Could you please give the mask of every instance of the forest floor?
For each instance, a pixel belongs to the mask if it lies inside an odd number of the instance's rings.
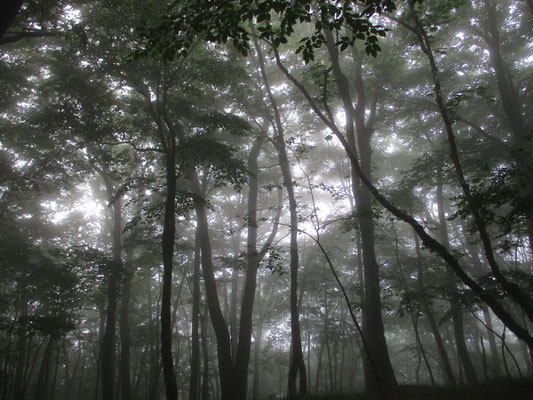
[[[306,400],[533,400],[533,379],[510,382],[506,380],[497,380],[486,382],[476,385],[467,385],[454,388],[448,387],[408,386],[400,386],[396,392],[385,397],[381,395],[356,394],[350,395],[337,395],[307,396],[303,398]]]

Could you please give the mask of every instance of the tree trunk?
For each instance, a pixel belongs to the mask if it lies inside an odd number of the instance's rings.
[[[371,204],[371,194],[367,187],[358,184],[360,176],[357,170],[352,170],[352,174],[355,178],[353,188],[361,237],[363,261],[364,289],[364,306],[362,315],[363,327],[363,333],[368,350],[363,355],[365,381],[366,391],[371,392],[389,391],[395,388],[397,384],[388,353],[381,313],[381,298],[379,282],[379,267],[376,260],[374,244],[374,228]],[[371,160],[372,150],[371,145],[372,129],[377,103],[377,91],[374,92],[368,119],[366,117],[367,106],[365,89],[362,77],[362,66],[360,58],[356,56],[354,51],[354,60],[356,69],[355,84],[358,96],[357,105],[354,109],[349,87],[348,79],[341,69],[338,58],[338,51],[334,44],[333,36],[331,31],[325,30],[327,48],[332,64],[333,73],[343,105],[346,117],[346,139],[353,155],[357,154],[356,150],[354,124],[357,134],[357,142],[359,149],[361,171],[371,182]]]
[[[131,245],[126,251],[126,256],[125,271],[122,290],[120,313],[120,318],[119,322],[120,326],[120,332],[121,348],[119,369],[121,394],[123,400],[127,400],[132,398],[131,392],[130,369],[130,355],[131,349],[130,326],[130,308],[131,286],[134,273],[132,269],[133,253],[133,248]]]
[[[237,309],[239,286],[239,268],[238,264],[239,254],[239,250],[241,239],[241,234],[239,230],[233,234],[231,238],[234,264],[232,269],[231,282],[231,291],[229,313],[231,344],[233,366],[237,365],[236,364],[238,341],[238,335],[239,329],[237,319]]]
[[[48,389],[49,377],[51,361],[51,356],[52,350],[54,346],[54,339],[50,337],[42,358],[40,366],[37,380],[35,388],[34,400],[41,400],[46,398],[46,394]]]
[[[295,197],[292,176],[283,138],[283,136],[278,132],[279,137],[277,149],[285,187],[288,195],[290,216],[290,305],[291,327],[291,351],[288,381],[288,393],[289,399],[294,398],[299,394],[304,396],[307,392],[307,379],[301,341],[301,336],[299,319],[298,298],[298,275],[299,261],[297,237],[298,235],[298,226],[297,205]],[[299,378],[299,391],[296,387],[296,379]]]
[[[159,382],[160,370],[159,347],[159,342],[157,339],[157,325],[154,318],[152,306],[153,302],[152,297],[152,278],[149,270],[146,278],[147,286],[147,296],[148,314],[149,350],[150,354],[149,365],[149,374],[147,378],[147,396],[148,400],[156,400],[159,396]]]
[[[200,367],[200,348],[199,327],[200,299],[201,295],[200,290],[200,262],[201,264],[200,256],[201,249],[197,231],[195,237],[195,247],[192,298],[193,296],[192,313],[191,356],[191,371],[189,387],[189,400],[199,400]]]
[[[501,377],[502,373],[500,363],[499,352],[497,348],[495,336],[492,323],[492,318],[489,309],[486,304],[481,304],[480,307],[483,313],[487,330],[486,334],[489,342],[492,372],[495,377]],[[465,238],[465,247],[470,255],[471,261],[476,274],[481,275],[487,272],[487,268],[484,267],[479,257],[477,248],[468,242],[468,238]]]
[[[257,281],[257,271],[263,255],[258,253],[257,244],[257,231],[258,227],[257,212],[257,206],[259,190],[258,179],[259,170],[258,165],[258,157],[261,149],[266,139],[265,135],[261,135],[254,142],[247,159],[248,179],[249,184],[247,209],[248,217],[247,242],[247,263],[245,281],[241,307],[239,336],[235,368],[236,380],[239,384],[240,398],[246,398],[248,371],[251,348],[252,324],[253,309],[255,300]],[[269,247],[273,237],[272,232],[266,244]]]
[[[433,386],[435,386],[435,382],[432,370],[427,358],[420,336],[418,326],[418,311],[411,309],[409,311],[415,335],[416,344],[418,349],[420,359],[420,354],[424,362],[429,375]],[[393,222],[394,241],[395,259],[398,270],[400,280],[405,290],[409,290],[408,284],[406,280],[402,270],[402,266],[399,253],[399,241]],[[417,385],[418,383],[418,372],[419,368],[417,368]]]
[[[458,297],[456,282],[456,278],[452,270],[448,267],[446,270],[446,283],[449,294],[450,312],[452,319],[455,342],[459,358],[464,370],[468,383],[478,383],[477,375],[466,346],[464,331],[463,315]],[[442,170],[437,170],[436,195],[437,202],[441,241],[448,251],[451,249],[445,215],[443,193],[442,174]]]
[[[417,283],[418,289],[423,295],[421,296],[423,311],[428,321],[434,338],[446,381],[451,386],[456,386],[456,380],[452,370],[450,362],[440,333],[432,311],[426,297],[425,292],[424,278],[422,264],[422,255],[421,255],[419,239],[415,231],[414,235],[417,261],[417,271],[418,269]]]
[[[218,363],[220,378],[220,383],[222,400],[238,399],[237,392],[237,388],[238,384],[235,380],[235,374],[232,360],[231,341],[227,324],[224,318],[220,304],[212,259],[212,253],[207,216],[207,212],[204,201],[202,200],[195,200],[195,209],[197,220],[197,228],[198,238],[201,245],[201,260],[205,289],[206,299],[210,317],[215,333],[217,345]],[[192,192],[200,199],[203,197],[198,177],[195,170],[191,167],[187,167],[187,177],[191,186]]]
[[[27,328],[28,304],[24,295],[22,295],[17,301],[18,324],[17,337],[17,347],[16,358],[15,373],[13,387],[13,400],[22,400],[24,395],[23,386],[24,388],[25,364],[25,360],[27,352]]]
[[[122,207],[120,198],[115,198],[112,204],[113,217],[112,218],[112,249],[113,259],[110,268],[107,292],[107,306],[104,332],[101,349],[101,362],[102,396],[103,400],[114,400],[115,381],[116,337],[116,319],[119,285],[119,278],[122,266],[122,245],[121,241],[122,223]],[[115,195],[115,188],[106,167],[99,168],[94,166],[104,181],[107,197],[111,200]]]
[[[260,368],[260,354],[262,342],[263,330],[263,321],[264,317],[263,312],[263,308],[260,299],[261,294],[260,291],[257,294],[257,303],[259,306],[257,310],[257,321],[255,329],[255,333],[253,365],[253,375],[252,398],[254,400],[259,400],[260,384],[260,377],[261,373]]]
[[[175,233],[175,219],[176,207],[175,203],[176,191],[176,171],[175,136],[171,134],[172,136],[166,151],[166,182],[167,190],[165,206],[164,223],[162,239],[163,271],[163,276],[161,308],[161,355],[166,395],[167,400],[178,400],[177,386],[172,353],[172,332],[171,303],[172,279]]]
[[[304,396],[307,392],[307,376],[305,370],[305,362],[303,356],[299,318],[298,299],[298,270],[299,266],[298,243],[298,224],[297,205],[295,197],[291,170],[285,145],[283,126],[277,102],[271,90],[267,74],[266,73],[261,49],[255,35],[253,38],[255,47],[258,54],[258,60],[262,78],[275,118],[273,127],[275,132],[274,144],[278,153],[278,157],[283,179],[283,184],[287,192],[289,204],[290,222],[290,305],[291,327],[291,350],[288,380],[288,395],[289,399],[294,398],[299,394]],[[296,384],[299,377],[299,391]]]
[[[324,344],[321,342],[319,342],[319,347],[318,351],[316,368],[315,381],[315,394],[319,394],[320,392],[320,373],[322,368],[322,364],[323,354]]]
[[[209,359],[207,337],[207,312],[208,314],[207,304],[206,304],[202,319],[201,326],[202,356],[203,354],[203,366],[202,389],[202,400],[209,400]]]

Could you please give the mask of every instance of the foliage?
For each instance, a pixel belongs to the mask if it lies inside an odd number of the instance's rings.
[[[176,1],[169,8],[169,14],[164,15],[160,24],[155,26],[144,25],[138,28],[138,32],[146,41],[145,48],[138,55],[144,52],[161,56],[166,61],[188,54],[199,35],[208,41],[216,43],[226,43],[229,39],[240,53],[246,56],[249,52],[250,33],[245,24],[257,21],[259,36],[272,42],[275,47],[287,43],[297,24],[314,23],[314,30],[312,34],[299,40],[301,44],[295,52],[301,53],[306,64],[314,59],[315,50],[321,47],[326,41],[322,29],[339,30],[344,27],[350,31],[349,35],[342,36],[337,43],[343,51],[357,40],[365,40],[365,52],[375,57],[380,49],[377,38],[385,35],[386,29],[380,25],[375,25],[369,20],[373,14],[396,10],[393,0],[365,0],[361,11],[351,2],[338,3],[301,0],[295,2],[283,1],[257,1],[253,0],[211,2],[185,1]]]

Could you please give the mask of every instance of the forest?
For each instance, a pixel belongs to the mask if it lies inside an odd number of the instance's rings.
[[[529,399],[533,388],[533,0],[113,0],[5,0],[0,11],[0,400],[145,400],[404,399]]]

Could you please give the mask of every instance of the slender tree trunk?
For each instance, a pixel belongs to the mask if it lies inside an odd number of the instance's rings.
[[[449,293],[450,311],[452,319],[455,341],[458,355],[466,376],[468,383],[478,383],[477,375],[466,346],[464,330],[463,315],[458,297],[455,275],[451,269],[447,267],[446,272],[446,282]],[[436,192],[441,241],[448,250],[451,248],[449,240],[448,232],[445,215],[443,194],[442,171],[438,169],[437,173]]]
[[[499,352],[497,348],[495,336],[492,323],[492,318],[489,309],[486,304],[481,304],[480,307],[483,313],[487,330],[486,334],[489,342],[492,372],[495,377],[501,377],[502,373],[500,363]],[[465,246],[469,253],[472,261],[472,265],[477,275],[481,275],[487,272],[487,270],[483,265],[478,255],[478,252],[476,247],[468,242],[468,238],[465,238]]]
[[[78,386],[77,391],[76,400],[79,400],[81,396],[81,393],[84,381],[83,376],[84,378],[85,366],[85,358],[84,356],[86,352],[82,351],[83,347],[80,347],[81,366],[80,371]]]
[[[255,338],[253,356],[253,375],[252,400],[259,400],[260,384],[260,377],[261,373],[260,364],[260,354],[262,342],[263,330],[263,319],[264,321],[263,308],[261,302],[261,293],[262,292],[258,291],[257,296],[257,302],[258,306],[256,306],[257,312],[257,321],[255,329]]]
[[[419,239],[415,231],[414,234],[417,261],[417,268],[418,272],[417,281],[418,290],[425,295],[421,296],[423,311],[428,321],[436,344],[439,357],[446,381],[451,386],[456,386],[456,380],[452,370],[448,355],[445,349],[444,343],[436,322],[432,311],[426,297],[425,292],[424,278],[422,264],[422,255],[420,249]]]
[[[238,383],[240,392],[239,394],[240,398],[246,398],[247,388],[248,369],[251,349],[252,323],[253,309],[255,301],[257,281],[257,271],[264,252],[258,254],[257,243],[257,232],[258,228],[257,207],[259,190],[258,177],[259,172],[258,163],[258,157],[261,149],[266,139],[266,135],[260,135],[254,142],[247,159],[249,189],[248,190],[248,203],[247,207],[248,218],[247,241],[247,262],[245,280],[241,307],[239,336],[236,361],[235,366],[236,380]],[[270,246],[275,234],[276,226],[271,233],[265,245]],[[267,124],[266,120],[263,129],[267,129]],[[279,211],[276,216],[279,220]]]
[[[126,251],[126,257],[125,270],[122,291],[119,323],[121,344],[120,351],[120,359],[119,368],[121,395],[123,400],[128,400],[132,398],[131,391],[130,368],[131,339],[130,336],[130,308],[131,286],[134,273],[132,269],[133,253],[133,247],[130,246]]]
[[[59,363],[60,349],[58,346],[56,349],[56,356],[54,362],[54,375],[53,375],[51,387],[49,392],[50,394],[50,400],[53,400],[55,397],[56,384],[57,384],[58,371]]]
[[[284,132],[283,126],[277,102],[271,90],[262,55],[261,49],[255,35],[253,38],[258,57],[261,75],[274,115],[274,123],[273,127],[275,132],[274,144],[278,153],[278,157],[283,179],[283,184],[287,192],[289,204],[290,222],[290,305],[291,327],[291,350],[289,371],[288,378],[288,395],[289,399],[294,398],[299,394],[304,396],[307,392],[307,376],[305,370],[305,362],[303,356],[299,318],[298,299],[298,270],[299,266],[298,243],[298,224],[297,205],[295,197],[291,170],[285,145]],[[297,379],[299,379],[299,391],[297,388]]]
[[[22,295],[17,301],[18,324],[17,337],[17,352],[15,370],[15,374],[13,384],[13,400],[23,400],[23,393],[25,369],[25,362],[27,347],[27,327],[28,305],[24,295]]]
[[[202,400],[209,400],[209,359],[207,337],[207,312],[208,314],[207,304],[206,304],[202,319],[201,328],[202,353],[203,357],[203,366],[202,389]]]
[[[427,358],[420,336],[418,326],[418,312],[411,309],[409,311],[415,335],[416,342],[419,353],[423,360],[425,364],[433,386],[435,386],[435,382],[432,370]],[[405,291],[409,289],[408,285],[402,270],[402,266],[399,253],[399,242],[394,225],[393,223],[394,241],[395,244],[394,248],[395,250],[395,260],[398,268],[399,276],[401,282],[405,289]],[[417,385],[418,383],[418,372],[419,368],[417,368]]]
[[[82,350],[82,346],[80,342],[78,342],[78,348],[77,355],[71,374],[70,371],[70,367],[68,361],[65,365],[65,375],[64,394],[63,399],[68,400],[72,398],[70,394],[71,394],[72,390],[80,368],[81,361],[83,354]],[[65,344],[63,348],[64,349],[65,357],[68,357],[68,353]],[[80,371],[80,375],[81,373],[84,371]]]
[[[51,360],[51,356],[52,350],[54,346],[54,339],[50,337],[42,358],[40,366],[37,380],[35,388],[34,400],[41,400],[46,398],[46,394],[48,389],[50,369]]]
[[[230,306],[229,309],[230,319],[229,317],[230,325],[230,330],[232,354],[232,361],[234,366],[236,365],[238,341],[239,341],[238,335],[239,329],[238,324],[237,309],[239,286],[239,268],[238,264],[239,254],[239,250],[241,239],[241,232],[234,232],[231,238],[234,264],[232,269],[231,284]]]
[[[199,400],[200,367],[200,344],[199,331],[200,295],[201,297],[200,288],[200,262],[201,264],[200,256],[201,249],[197,231],[195,237],[195,253],[194,260],[193,283],[193,291],[192,295],[193,299],[192,310],[191,358],[191,371],[189,389],[189,400]]]
[[[149,270],[146,278],[147,286],[148,319],[149,345],[150,358],[149,363],[149,373],[147,379],[147,396],[148,400],[158,400],[159,392],[160,361],[158,347],[159,347],[156,322],[155,323],[154,314],[152,306],[153,302],[152,295],[152,277]]]
[[[500,364],[499,355],[497,347],[494,333],[494,329],[492,323],[492,318],[489,310],[487,306],[483,304],[481,307],[487,328],[487,336],[489,343],[491,359],[492,372],[495,377],[501,377],[502,374]]]
[[[101,349],[101,362],[102,400],[114,400],[115,381],[116,343],[116,318],[119,287],[119,278],[122,266],[122,245],[121,241],[122,223],[122,210],[121,199],[118,198],[113,201],[112,206],[113,215],[112,222],[112,250],[113,258],[108,277],[107,300],[107,306],[104,332]],[[106,167],[100,168],[94,166],[104,181],[107,197],[113,199],[115,192],[115,188]]]
[[[327,371],[326,388],[329,382],[329,389],[330,393],[334,393],[334,383],[333,376],[334,378],[333,369],[333,361],[331,351],[331,341],[329,335],[330,325],[329,312],[329,308],[325,284],[324,286],[324,311],[323,315],[324,321],[323,325],[324,333],[324,339],[326,351],[327,361]]]
[[[236,400],[239,398],[237,394],[237,386],[235,383],[235,373],[232,360],[231,344],[231,340],[227,325],[220,304],[212,259],[212,253],[207,216],[207,212],[204,200],[196,200],[195,204],[198,238],[201,245],[201,260],[205,289],[206,299],[210,317],[215,333],[217,345],[218,363],[220,378],[220,384],[222,400]],[[193,193],[201,199],[203,196],[198,177],[195,170],[191,167],[187,167],[187,176]]]
[[[320,392],[320,374],[322,367],[323,352],[324,348],[324,344],[320,341],[319,346],[320,346],[318,350],[317,361],[316,367],[315,382],[315,394],[319,394]]]

